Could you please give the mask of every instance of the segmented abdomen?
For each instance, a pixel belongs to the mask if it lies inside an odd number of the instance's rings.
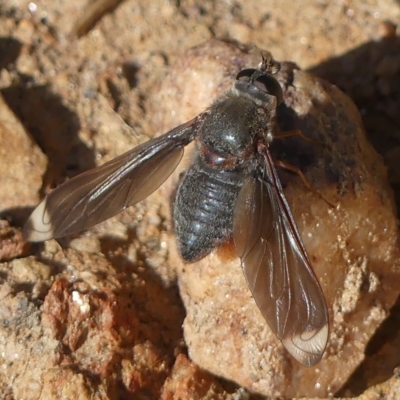
[[[193,262],[204,257],[216,247],[231,237],[233,212],[238,194],[243,182],[243,173],[222,171],[217,170],[206,165],[198,158],[192,166],[188,169],[179,186],[174,205],[174,219],[175,231],[182,258],[188,262]]]

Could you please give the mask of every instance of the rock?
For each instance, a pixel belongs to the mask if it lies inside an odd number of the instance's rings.
[[[215,377],[200,368],[192,362],[183,354],[179,354],[172,369],[170,377],[166,380],[161,392],[160,398],[163,400],[170,400],[189,399],[196,400],[211,399],[215,400],[220,399],[226,399],[227,394],[218,383]]]
[[[92,8],[116,0],[53,2],[33,2],[29,0],[2,0],[0,10],[0,90],[7,104],[47,157],[47,171],[41,162],[22,168],[21,174],[29,188],[28,196],[22,196],[20,181],[4,186],[9,176],[8,161],[18,163],[6,153],[0,153],[2,195],[25,211],[37,202],[39,190],[43,194],[69,177],[115,157],[156,132],[150,128],[157,119],[160,132],[183,121],[188,108],[192,117],[211,103],[210,88],[218,94],[231,86],[233,75],[244,65],[243,52],[233,50],[214,42],[219,62],[204,45],[195,53],[213,65],[204,64],[200,75],[199,60],[192,56],[182,61],[182,52],[212,37],[230,37],[267,48],[279,59],[290,59],[306,67],[323,67],[317,74],[345,89],[358,104],[368,130],[376,133],[374,142],[382,154],[398,145],[398,116],[397,75],[387,74],[387,58],[398,53],[399,39],[382,31],[382,21],[398,22],[400,9],[394,0],[375,2],[296,2],[291,1],[187,2],[144,1],[120,2],[114,10],[105,14],[78,39],[70,35]],[[68,239],[25,247],[21,239],[22,214],[0,203],[1,218],[6,217],[11,229],[0,224],[1,256],[9,262],[0,264],[0,350],[1,356],[0,392],[6,398],[108,398],[123,397],[168,398],[174,390],[193,398],[254,398],[231,381],[216,378],[181,354],[186,351],[182,329],[184,311],[176,286],[176,272],[167,261],[169,236],[174,236],[165,212],[170,206],[165,187],[139,204],[83,234],[69,244]],[[382,341],[391,359],[384,352],[375,358],[367,350],[368,380],[359,368],[351,379],[361,383],[361,390],[344,391],[346,396],[359,394],[368,387],[366,394],[371,399],[381,395],[398,398],[398,374],[392,375],[399,346],[392,333],[400,326],[397,320],[385,319],[388,334]],[[109,341],[110,329],[99,329],[102,315],[116,321],[116,330],[124,327],[124,322],[139,320],[139,338],[123,348]],[[192,69],[173,69],[174,79],[186,89],[180,93],[167,77],[161,92],[157,88],[177,59]],[[305,159],[294,160],[306,173],[313,187],[321,189]],[[88,304],[96,305],[86,320],[78,313],[77,327],[71,314]],[[298,183],[297,176],[281,175],[289,192]],[[291,137],[285,143],[284,150],[295,140],[303,153],[309,151],[310,145]],[[50,319],[59,316],[68,335],[54,339],[61,331]],[[251,67],[259,62],[258,49],[248,56]],[[15,136],[7,135],[0,140],[3,150]],[[56,307],[71,307],[70,314],[59,315]],[[348,283],[359,283],[361,274],[354,273]],[[107,300],[114,298],[123,307],[116,309]],[[350,323],[343,334],[348,342],[352,327]],[[322,62],[330,64],[329,75],[321,75],[325,66]],[[20,151],[29,157],[35,156],[22,146]],[[279,375],[270,380],[282,386]],[[291,200],[293,206],[302,210],[298,201]],[[45,301],[47,320],[42,319]],[[270,348],[275,355],[284,349]],[[242,289],[250,305],[252,298]],[[17,148],[21,141],[17,134],[15,141]],[[358,298],[358,290],[348,292]],[[203,88],[206,75],[209,88]],[[221,279],[223,268],[215,274]],[[372,387],[390,377],[384,384]],[[18,214],[19,220],[8,218]],[[379,280],[371,279],[372,286]]]
[[[300,167],[313,190],[306,188],[297,175],[283,172],[281,176],[287,197],[315,272],[325,294],[330,314],[330,339],[325,353],[319,364],[312,368],[303,367],[291,358],[280,342],[271,332],[253,300],[241,271],[240,262],[234,255],[234,249],[228,245],[228,252],[216,251],[201,261],[191,265],[183,265],[175,249],[171,253],[171,264],[177,267],[180,290],[187,312],[184,324],[184,333],[190,357],[201,367],[259,393],[274,397],[331,396],[343,385],[364,357],[365,348],[372,335],[386,317],[397,297],[400,280],[398,233],[392,193],[387,181],[386,170],[381,159],[366,140],[358,111],[349,98],[334,86],[300,70],[293,63],[283,63],[279,78],[284,90],[284,106],[278,111],[281,130],[299,129],[316,143],[310,143],[298,138],[277,139],[271,150],[274,157]],[[160,116],[163,126],[157,125],[157,130],[164,131],[197,115],[230,87],[237,72],[244,67],[256,67],[260,60],[260,49],[213,40],[190,50],[175,64],[157,96],[166,107]],[[164,188],[166,195],[170,195],[179,178],[182,167]]]
[[[373,386],[368,389],[361,395],[356,399],[363,400],[374,400],[378,398],[397,399],[399,395],[400,391],[400,384],[399,373],[398,368],[394,371],[394,375],[387,381],[383,383]]]
[[[21,231],[17,229],[10,226],[8,221],[4,220],[0,220],[0,262],[7,261],[17,257],[28,256],[31,246],[31,244],[27,242],[23,239]]]
[[[46,166],[46,159],[40,149],[31,139],[22,125],[0,95],[0,161],[0,185],[1,189],[0,194],[0,211],[6,214],[8,209],[19,208],[36,203],[39,199],[39,190],[42,183],[42,179]]]

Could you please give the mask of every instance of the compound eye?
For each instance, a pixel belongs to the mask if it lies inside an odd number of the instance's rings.
[[[236,80],[240,82],[244,82],[255,87],[260,90],[264,93],[274,96],[277,100],[277,105],[283,102],[283,94],[282,89],[279,83],[275,78],[268,74],[256,69],[243,69],[236,75]]]
[[[276,97],[277,99],[277,104],[279,105],[283,100],[283,94],[281,86],[277,80],[270,75],[264,74],[263,74],[259,76],[254,80],[253,85],[255,86],[264,92],[271,95]]]
[[[249,82],[254,73],[258,71],[259,70],[253,69],[243,69],[237,74],[236,79],[237,80]]]

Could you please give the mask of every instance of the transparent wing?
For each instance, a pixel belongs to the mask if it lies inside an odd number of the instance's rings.
[[[79,175],[63,184],[46,196],[33,212],[25,225],[23,232],[25,238],[30,241],[42,241],[52,238],[60,237],[79,232],[107,219],[145,198],[160,186],[174,170],[182,158],[184,147],[194,139],[206,113],[204,113],[190,121],[175,128],[163,135],[140,145],[103,165]]]
[[[290,354],[303,365],[312,366],[319,361],[325,349],[329,331],[328,313],[323,293],[313,271],[282,188],[270,155],[265,150],[264,159],[264,170],[256,176],[248,178],[240,192],[234,214],[233,236],[237,252],[242,262],[242,266],[248,285],[259,308],[270,327],[282,342]]]

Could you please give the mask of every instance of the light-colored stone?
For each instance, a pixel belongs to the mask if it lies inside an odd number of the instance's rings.
[[[239,260],[217,252],[192,265],[183,265],[175,251],[170,264],[177,265],[180,289],[188,313],[183,326],[191,358],[202,367],[255,391],[270,396],[298,397],[303,396],[322,397],[332,395],[341,387],[364,358],[365,347],[373,334],[388,314],[397,297],[400,283],[400,270],[397,225],[392,193],[387,181],[387,173],[381,159],[366,140],[358,112],[351,100],[331,84],[303,72],[289,64],[283,64],[279,78],[284,88],[285,106],[277,114],[282,130],[299,129],[316,143],[311,144],[298,138],[288,138],[271,151],[275,158],[286,160],[302,169],[315,192],[307,189],[296,174],[282,173],[286,193],[305,245],[326,297],[331,317],[330,339],[323,359],[313,368],[303,367],[292,359],[266,325],[253,300],[242,273]],[[217,41],[211,41],[186,53],[164,82],[165,92],[161,91],[160,96],[172,112],[181,104],[180,115],[185,121],[204,108],[202,103],[184,103],[194,93],[201,99],[208,99],[209,103],[225,91],[241,68],[256,66],[259,61],[260,50],[255,48],[243,48]],[[168,95],[174,91],[180,93],[179,102]]]

